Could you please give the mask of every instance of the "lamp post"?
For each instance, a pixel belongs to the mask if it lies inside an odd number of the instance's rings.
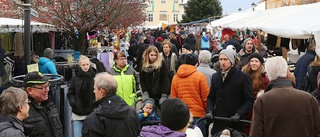
[[[23,3],[24,9],[24,47],[25,61],[26,65],[29,65],[31,63],[30,46],[30,9],[31,5],[30,0],[24,0],[24,5]]]
[[[257,5],[253,2],[251,5],[253,10],[254,12],[254,10]]]
[[[243,10],[240,8],[237,10],[240,12]]]

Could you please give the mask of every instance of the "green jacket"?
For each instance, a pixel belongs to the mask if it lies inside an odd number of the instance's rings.
[[[135,70],[131,67],[128,65],[127,65],[121,70],[114,65],[113,67],[112,67],[108,70],[109,74],[114,75],[112,76],[116,79],[118,86],[117,91],[117,95],[121,97],[128,105],[133,106],[134,106],[135,101],[134,99],[136,95],[136,91],[137,91],[139,87],[139,83],[137,79],[137,74]]]

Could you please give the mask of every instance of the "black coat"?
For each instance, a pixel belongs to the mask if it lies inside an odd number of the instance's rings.
[[[126,104],[123,99],[115,94],[110,93],[101,99],[95,102],[96,107],[94,111],[85,119],[82,130],[82,137],[138,137],[140,130],[140,125],[137,114],[134,109]]]
[[[148,72],[141,70],[140,75],[140,81],[141,87],[143,92],[147,91],[149,93],[149,97],[155,99],[153,100],[158,100],[161,98],[161,94],[165,94],[169,95],[170,93],[170,83],[168,70],[164,61],[162,59],[162,63],[160,68],[151,72]]]
[[[32,98],[28,98],[32,101],[29,104],[30,107],[29,112],[29,116],[25,119],[23,121],[25,129],[24,128],[25,132],[32,131],[30,135],[30,137],[63,137],[63,128],[60,120],[59,117],[58,111],[53,102],[48,99],[49,100],[42,102],[39,106]]]
[[[67,97],[72,108],[72,112],[78,115],[86,115],[90,114],[93,110],[93,103],[95,100],[95,96],[93,92],[93,87],[89,87],[85,86],[86,88],[85,90],[81,90],[82,84],[82,77],[75,75],[71,80],[67,95]],[[90,95],[86,97],[91,99],[91,102],[86,102],[87,105],[82,105],[84,104],[82,99],[81,98],[81,93],[79,92],[90,92],[85,95]],[[94,77],[92,77],[92,84],[91,82],[92,86],[94,81],[93,82]],[[78,69],[80,69],[79,67]],[[77,73],[79,73],[78,71]]]
[[[230,118],[232,116],[237,112],[243,119],[247,112],[248,112],[252,109],[254,101],[252,86],[250,82],[249,76],[233,66],[229,71],[224,81],[222,81],[221,71],[219,71],[212,76],[211,86],[207,101],[208,103],[208,110],[213,112],[215,116]],[[228,121],[224,121],[216,120],[212,129],[211,133],[214,134],[221,131],[227,127],[233,128],[239,131],[243,131],[244,129],[243,123],[232,123]]]

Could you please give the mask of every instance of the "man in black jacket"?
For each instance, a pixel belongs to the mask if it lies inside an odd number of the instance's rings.
[[[32,131],[31,135],[29,136],[34,137],[63,137],[63,128],[60,120],[59,117],[58,111],[56,107],[53,102],[49,99],[49,94],[48,96],[50,84],[48,83],[49,78],[43,76],[40,72],[35,71],[29,73],[25,75],[24,79],[24,83],[25,89],[28,94],[29,98],[31,102],[29,104],[30,108],[29,113],[29,117],[23,120],[23,124],[29,125],[30,129],[25,127],[25,132],[28,131]],[[33,126],[34,130],[32,128]]]
[[[107,73],[100,73],[95,76],[94,82],[94,91],[96,99],[95,106],[95,110],[85,119],[84,124],[82,130],[82,137],[138,137],[140,129],[140,124],[138,119],[137,114],[134,109],[126,104],[122,98],[116,95],[117,87],[117,83],[114,77]]]
[[[216,120],[212,128],[211,133],[213,135],[219,132],[228,127],[234,129],[238,131],[244,131],[244,127],[243,123],[239,123],[240,119],[242,118],[252,109],[254,101],[252,89],[252,86],[250,82],[249,76],[240,70],[236,67],[234,67],[235,61],[235,54],[233,50],[225,49],[220,52],[219,57],[220,67],[221,69],[216,73],[212,75],[211,88],[207,100],[208,105],[207,110],[208,112],[206,116],[207,120],[212,120],[216,116],[229,118],[232,120],[230,121]]]

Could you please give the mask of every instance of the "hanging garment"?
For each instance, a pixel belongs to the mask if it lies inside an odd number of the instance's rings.
[[[14,38],[13,46],[15,51],[14,54],[14,56],[23,57],[24,55],[24,37],[23,33],[15,33]]]
[[[33,44],[34,48],[33,48],[36,55],[40,56],[41,57],[42,57],[45,49],[47,48],[51,48],[49,41],[50,41],[49,38],[49,33],[34,33],[33,36]]]
[[[62,36],[61,32],[55,32],[55,40],[54,38],[55,42],[55,49],[62,49],[62,38],[61,34]]]
[[[13,43],[12,43],[13,41],[11,35],[14,33],[0,33],[0,38],[2,41],[2,47],[5,51],[9,51],[13,49]]]
[[[289,49],[289,47],[290,39],[288,38],[281,38],[281,47],[286,47],[284,48]]]
[[[276,47],[277,40],[277,36],[270,34],[268,34],[267,43],[266,45],[268,49],[274,49],[272,48]]]

